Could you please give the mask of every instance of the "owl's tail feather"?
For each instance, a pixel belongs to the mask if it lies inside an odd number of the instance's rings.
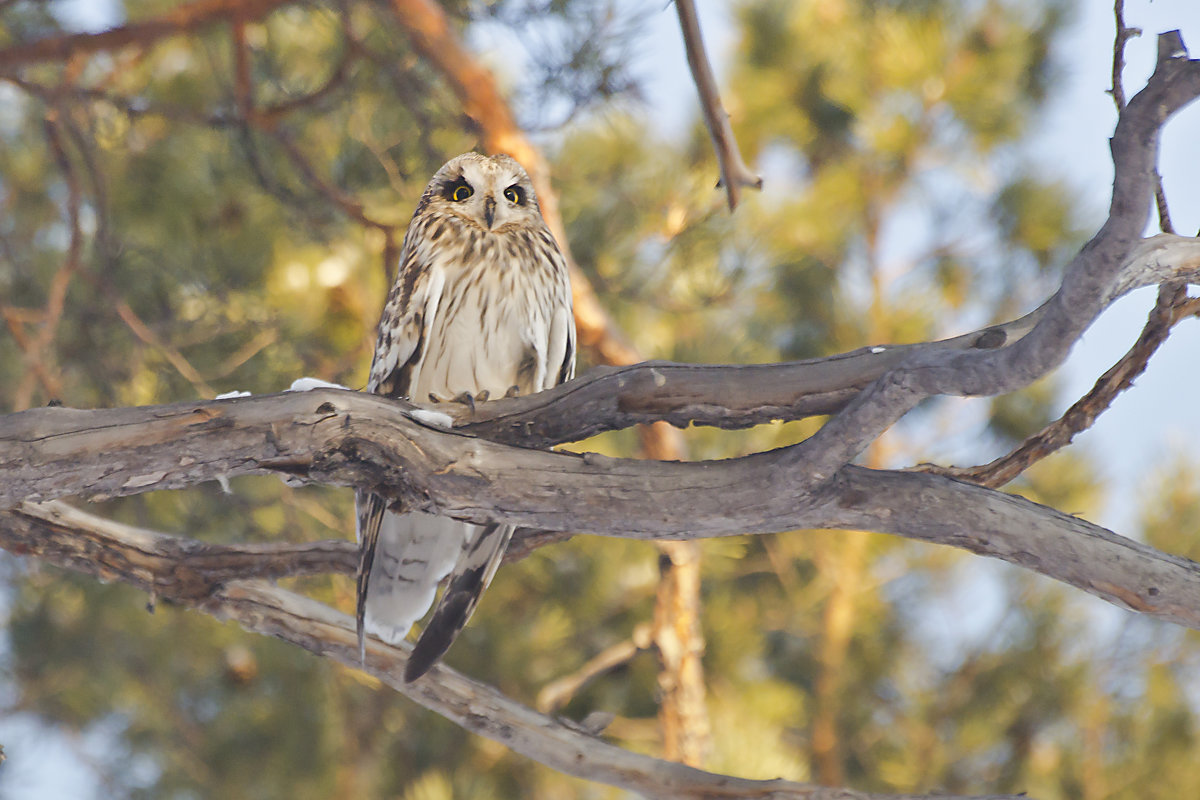
[[[356,629],[360,660],[360,665],[365,665],[365,618],[368,589],[385,503],[377,496],[360,490],[356,493],[357,519],[357,532],[360,546],[358,571],[356,576],[357,592],[356,615]]]
[[[371,495],[359,508],[361,547],[358,603],[360,658],[365,655],[363,634],[370,633],[391,644],[401,643],[414,622],[423,616],[433,603],[439,582],[451,572],[473,540],[477,526],[452,519],[422,512],[397,513],[385,509],[384,501]]]
[[[441,599],[415,645],[406,665],[404,679],[408,682],[414,681],[430,669],[445,653],[466,624],[474,610],[482,593],[491,582],[514,531],[514,525],[490,524],[480,529],[477,535],[465,545]]]

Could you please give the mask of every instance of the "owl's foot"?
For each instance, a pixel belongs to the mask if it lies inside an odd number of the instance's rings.
[[[515,398],[519,396],[520,392],[520,387],[517,385],[511,385],[504,396],[507,399]]]
[[[483,390],[472,396],[469,392],[464,391],[455,397],[454,401],[468,406],[473,415],[475,411],[475,406],[477,402],[486,402],[490,396],[489,390]]]

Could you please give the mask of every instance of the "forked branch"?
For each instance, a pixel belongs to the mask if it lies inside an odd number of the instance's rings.
[[[172,537],[103,520],[56,504],[51,507],[30,506],[0,516],[0,546],[33,554],[53,564],[111,580],[121,580],[222,619],[232,619],[248,631],[276,637],[353,668],[361,669],[352,618],[327,606],[260,580],[239,580],[194,591],[205,583],[178,579],[178,573],[192,574],[197,562],[186,551],[193,548]],[[426,678],[411,684],[401,679],[408,649],[370,641],[365,669],[388,686],[470,731],[499,742],[521,754],[567,774],[620,787],[652,798],[755,798],[785,800],[920,800],[923,795],[883,795],[777,780],[750,780],[712,773],[634,753],[615,746],[569,720],[540,714],[481,683],[475,682],[440,664]],[[1015,800],[1015,796],[1004,795],[975,800]],[[952,796],[937,795],[943,800],[956,800]]]

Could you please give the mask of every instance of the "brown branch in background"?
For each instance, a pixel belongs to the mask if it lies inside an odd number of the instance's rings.
[[[0,311],[5,319],[6,325],[22,353],[28,369],[32,370],[47,396],[52,398],[57,396],[60,385],[56,377],[50,374],[46,364],[40,357],[34,357],[34,344],[25,328],[25,324],[31,324],[44,318],[44,312],[22,308],[5,306]],[[12,410],[21,410],[21,407],[16,407]]]
[[[235,105],[243,119],[253,123],[257,118],[254,101],[250,45],[246,38],[246,17],[241,13],[234,13],[231,25],[231,32],[234,66],[234,89]]]
[[[80,269],[83,244],[83,235],[80,225],[80,212],[82,196],[76,171],[67,153],[61,130],[59,117],[62,112],[56,108],[49,108],[46,113],[43,127],[49,149],[67,186],[66,214],[69,231],[69,243],[64,261],[55,273],[50,285],[39,331],[32,339],[24,353],[27,367],[14,393],[13,410],[22,410],[30,406],[35,385],[41,380],[51,399],[58,399],[61,389],[61,382],[49,365],[53,363],[51,349],[65,305],[66,294],[72,278]]]
[[[280,101],[272,105],[256,108],[257,123],[265,129],[271,129],[284,117],[289,114],[315,104],[343,86],[350,76],[350,69],[359,53],[350,36],[348,20],[343,12],[343,28],[347,45],[334,69],[324,83],[309,93]]]
[[[395,227],[368,216],[361,202],[321,176],[301,149],[290,132],[282,129],[264,131],[278,143],[291,162],[301,174],[307,186],[314,188],[347,216],[364,226],[377,229],[390,238],[394,235]]]
[[[189,382],[201,397],[210,399],[215,397],[217,393],[207,382],[196,368],[174,347],[160,338],[133,310],[128,303],[113,293],[109,293],[109,298],[113,305],[113,309],[134,335],[145,344],[157,350],[180,375]]]
[[[245,21],[261,18],[280,6],[295,2],[295,0],[198,0],[192,3],[178,7],[154,18],[121,26],[97,33],[84,33],[57,35],[0,50],[0,68],[50,61],[64,62],[69,58],[118,49],[134,45],[145,47],[163,38],[188,32],[215,23],[225,21],[235,16]]]
[[[985,465],[967,468],[948,468],[924,466],[917,469],[976,483],[991,488],[997,488],[1008,483],[1039,461],[1070,443],[1077,434],[1089,428],[1121,392],[1130,387],[1135,379],[1145,370],[1152,355],[1167,338],[1172,327],[1184,318],[1200,315],[1200,298],[1188,298],[1184,284],[1161,285],[1157,301],[1136,343],[1117,363],[1100,377],[1090,391],[1074,404],[1059,418],[1025,441],[1015,450]]]
[[[543,214],[570,267],[574,309],[579,345],[589,350],[600,364],[626,365],[643,361],[642,355],[621,334],[601,304],[589,280],[574,262],[545,159],[522,131],[490,71],[462,45],[443,9],[431,0],[392,0],[393,12],[410,37],[415,49],[443,75],[460,101],[466,114],[477,124],[487,152],[506,152],[524,165],[531,178]],[[705,646],[699,623],[700,547],[694,542],[660,542],[664,565],[656,613],[659,635],[668,637],[666,606],[689,614],[675,621],[670,635],[678,640],[678,646],[659,647],[663,668],[660,677],[660,717],[664,734],[664,755],[698,766],[708,748],[709,734],[701,658]],[[644,455],[657,460],[685,460],[686,448],[678,432],[661,423],[639,431]]]
[[[630,638],[605,649],[592,658],[575,672],[557,679],[547,684],[539,691],[536,702],[536,708],[543,713],[554,713],[566,706],[581,690],[595,679],[630,662],[640,653],[647,651],[653,646],[651,625],[643,623],[635,627]]]
[[[275,328],[269,328],[260,331],[224,361],[218,369],[212,373],[212,379],[217,380],[227,377],[260,352],[277,341],[280,332]]]
[[[697,13],[693,0],[674,0],[685,45],[689,68],[698,91],[704,119],[713,142],[719,165],[722,184],[726,190],[729,208],[733,212],[739,201],[741,187],[761,189],[763,180],[747,167],[740,152],[729,121],[729,115],[722,106],[717,85],[703,42]]]

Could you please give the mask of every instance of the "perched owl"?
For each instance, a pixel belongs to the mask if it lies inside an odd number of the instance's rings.
[[[382,313],[367,391],[418,402],[457,400],[466,403],[545,390],[573,377],[576,338],[566,263],[542,217],[532,185],[523,167],[508,155],[488,157],[468,152],[449,161],[435,174],[420,198],[404,239],[399,269]],[[498,566],[514,527],[502,524],[474,525],[426,513],[389,509],[381,497],[360,490],[357,495],[357,531],[360,544],[357,619],[360,655],[364,653],[364,628],[391,643],[399,642],[430,607],[441,579],[451,576],[440,602],[416,644],[404,673],[408,682],[422,675],[443,655],[467,621]]]

